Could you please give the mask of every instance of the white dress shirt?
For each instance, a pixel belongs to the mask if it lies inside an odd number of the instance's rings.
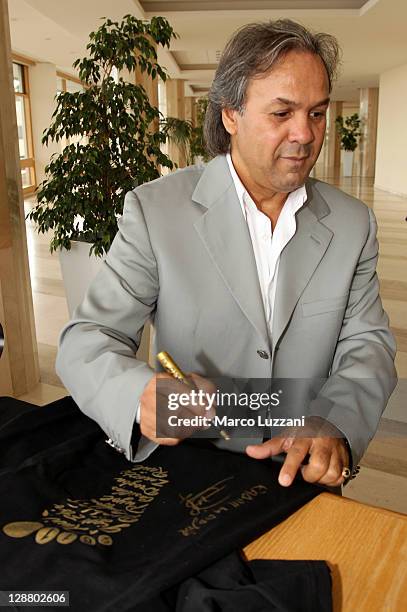
[[[296,221],[295,214],[305,203],[307,196],[306,190],[304,185],[289,194],[279,216],[273,232],[270,218],[259,210],[240,179],[233,165],[230,152],[226,156],[243,214],[247,223],[253,247],[263,301],[265,314],[270,336],[272,328],[273,314],[280,256],[283,250],[296,233]]]

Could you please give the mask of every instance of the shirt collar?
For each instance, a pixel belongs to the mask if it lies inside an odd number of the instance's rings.
[[[307,196],[305,185],[303,185],[294,191],[290,192],[283,207],[293,215],[302,207],[306,200]],[[230,171],[241,207],[244,215],[245,215],[245,209],[244,196],[246,193],[250,197],[246,189],[236,171],[233,164],[229,151],[226,156],[226,157]]]

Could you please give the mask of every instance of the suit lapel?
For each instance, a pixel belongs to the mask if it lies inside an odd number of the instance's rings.
[[[294,236],[281,253],[273,313],[272,334],[273,347],[275,347],[289,322],[296,304],[309,282],[326,251],[334,233],[320,222],[321,218],[329,214],[330,210],[325,201],[313,186],[313,180],[307,182],[308,201],[297,213],[297,228]]]
[[[249,231],[247,227],[225,157],[220,155],[209,163],[200,180],[193,195],[193,200],[206,207],[206,211],[194,225],[197,232],[219,272],[223,280],[244,314],[263,339],[266,347],[269,343],[263,303],[254,254]]]
[[[244,218],[225,156],[218,156],[208,164],[195,189],[192,199],[207,209],[194,225],[197,232],[226,285],[243,312],[263,339],[266,347],[269,343],[269,337],[253,248],[247,224]],[[274,348],[286,328],[296,305],[328,247],[334,233],[319,221],[330,212],[330,208],[314,186],[314,182],[311,178],[307,183],[308,200],[297,214],[297,229],[295,235],[283,250],[280,259],[273,317],[272,340]]]

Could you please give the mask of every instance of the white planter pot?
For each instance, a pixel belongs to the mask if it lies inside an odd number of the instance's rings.
[[[72,317],[74,309],[81,303],[88,287],[90,283],[102,265],[103,259],[92,254],[89,258],[90,244],[73,240],[71,250],[62,249],[59,253],[59,257],[67,302],[70,317]]]
[[[343,167],[343,176],[348,177],[352,176],[353,172],[353,160],[354,152],[352,151],[344,151],[346,150],[342,151]]]
[[[195,156],[193,160],[193,163],[200,166],[205,164],[203,163],[205,163],[202,156]]]
[[[69,314],[71,318],[76,307],[81,303],[90,284],[102,265],[104,258],[98,257],[94,255],[89,256],[90,244],[85,242],[73,241],[71,250],[62,249],[59,253],[59,257],[67,302]],[[150,342],[151,328],[150,323],[147,323],[144,328],[139,348],[137,354],[138,359],[148,362],[150,355]]]

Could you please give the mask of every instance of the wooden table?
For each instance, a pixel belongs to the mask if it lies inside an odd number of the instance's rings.
[[[245,548],[245,553],[248,559],[262,558],[277,559],[322,559],[327,561],[332,571],[334,612],[403,612],[407,610],[407,516],[361,504],[345,498],[328,493],[323,493],[269,532]]]

